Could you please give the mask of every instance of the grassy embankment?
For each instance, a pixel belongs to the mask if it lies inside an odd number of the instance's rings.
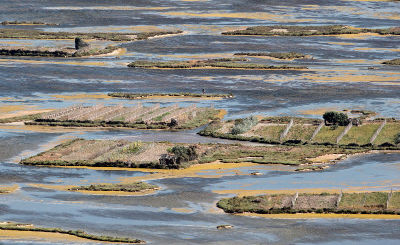
[[[252,35],[275,36],[302,36],[325,35],[332,35],[353,34],[374,33],[382,35],[400,35],[400,28],[396,27],[392,28],[380,29],[356,28],[350,26],[338,25],[314,26],[295,26],[278,25],[274,26],[257,26],[249,27],[244,30],[239,30],[224,32],[221,34],[226,35]]]
[[[38,113],[34,114],[21,116],[12,117],[8,118],[0,119],[0,123],[4,123],[19,122],[35,120],[40,118],[45,114],[43,113]]]
[[[6,29],[0,29],[0,39],[32,39],[36,40],[41,39],[62,40],[66,40],[78,38],[89,40],[116,41],[123,42],[139,40],[144,40],[154,36],[183,33],[180,31],[152,32],[128,33],[84,33],[62,32],[47,32],[36,30]],[[24,48],[6,47],[0,48],[0,55],[9,56],[28,56],[51,57],[84,57],[89,56],[109,54],[121,48],[117,46],[107,46],[103,48],[95,47],[79,50],[64,48],[54,49],[56,48],[38,48],[34,49]]]
[[[270,52],[268,53],[264,52],[254,53],[246,52],[240,52],[242,53],[237,53],[233,54],[236,56],[240,56],[259,57],[269,57],[279,59],[299,59],[310,58],[308,57],[310,56],[295,52]]]
[[[340,198],[340,194],[321,193],[317,194],[305,193],[298,194],[298,196],[289,194],[276,194],[257,196],[250,196],[227,198],[221,199],[216,205],[228,213],[242,213],[273,214],[286,213],[290,214],[301,213],[329,213],[352,214],[395,214],[400,215],[400,192],[393,192],[391,197],[389,192],[365,192],[363,193],[343,193]],[[387,201],[390,196],[389,203]]]
[[[0,223],[0,230],[26,231],[39,232],[56,233],[69,235],[95,241],[109,242],[120,243],[131,243],[142,244],[146,242],[138,239],[127,238],[123,237],[117,237],[107,236],[88,234],[81,230],[65,230],[58,228],[50,228],[36,227],[32,225],[26,224],[15,223],[9,222],[11,223]]]
[[[391,65],[400,65],[400,58],[396,58],[398,59],[395,59],[387,61],[382,62],[382,64]]]
[[[213,120],[219,119],[223,117],[223,111],[218,109],[210,108],[184,107],[181,108],[177,106],[163,107],[156,106],[152,107],[146,107],[138,106],[134,107],[106,106],[92,107],[84,107],[72,110],[67,110],[70,108],[65,108],[45,114],[36,115],[22,118],[17,117],[4,120],[6,122],[20,121],[24,119],[32,118],[34,120],[24,123],[28,125],[40,125],[70,127],[121,127],[139,129],[156,129],[177,130],[192,129],[206,124]]]
[[[388,123],[384,127],[374,142],[370,145],[370,140],[382,123],[382,120],[365,120],[365,123],[359,126],[353,126],[337,144],[336,141],[339,135],[345,130],[345,126],[323,126],[313,139],[311,139],[315,131],[323,120],[302,118],[293,118],[294,122],[287,135],[280,141],[280,136],[290,121],[290,117],[272,117],[261,119],[254,125],[239,134],[235,134],[233,129],[238,122],[242,119],[223,121],[214,121],[198,134],[205,136],[236,140],[248,141],[272,144],[289,145],[315,145],[336,146],[348,148],[381,149],[390,149],[395,150],[399,149],[397,140],[400,133],[400,123],[392,119],[387,119]]]
[[[38,21],[4,21],[0,23],[2,25],[43,25],[54,26],[59,25],[54,23],[49,23]]]
[[[158,187],[158,186],[150,184],[143,182],[133,182],[135,183],[119,184],[95,184],[87,186],[80,186],[69,188],[70,191],[81,191],[102,192],[141,192],[160,189]]]
[[[0,55],[7,56],[27,56],[50,57],[81,57],[98,55],[109,54],[116,50],[121,48],[117,46],[108,46],[104,48],[93,48],[86,50],[81,50],[75,51],[63,49],[57,50],[52,50],[44,48],[45,49],[36,49],[16,48],[18,49],[12,48],[0,48]]]
[[[279,65],[279,66],[264,64],[252,63],[248,63],[242,62],[246,60],[239,58],[223,58],[221,59],[195,60],[189,61],[161,61],[157,62],[147,61],[136,61],[129,64],[128,63],[128,67],[136,68],[153,69],[239,69],[262,70],[293,70],[308,69],[307,67],[301,66],[295,66]]]
[[[122,98],[133,99],[145,99],[155,97],[183,97],[204,98],[232,98],[235,97],[231,94],[214,94],[204,93],[206,94],[200,93],[191,93],[187,92],[175,93],[133,93],[119,92],[116,92],[112,93],[108,93],[108,96],[113,97]]]
[[[28,165],[67,166],[115,167],[134,168],[159,168],[163,169],[174,168],[184,168],[194,164],[198,164],[215,162],[230,163],[241,163],[245,162],[263,164],[280,164],[297,166],[304,164],[319,164],[314,159],[322,156],[334,154],[339,161],[345,155],[365,152],[365,149],[347,149],[336,147],[315,146],[311,145],[303,146],[252,146],[236,144],[231,145],[227,144],[194,144],[195,154],[195,158],[174,164],[163,163],[159,160],[163,154],[171,153],[171,149],[177,146],[189,147],[189,144],[157,143],[133,142],[105,140],[88,140],[76,139],[63,144],[59,145],[52,149],[21,161],[20,163]]]
[[[127,41],[142,40],[152,37],[161,35],[176,34],[183,33],[180,30],[176,31],[149,32],[129,33],[106,32],[102,33],[85,33],[63,32],[48,32],[37,30],[8,29],[0,29],[0,39],[71,39],[80,38],[86,40],[94,40],[115,41],[119,41],[123,42]]]

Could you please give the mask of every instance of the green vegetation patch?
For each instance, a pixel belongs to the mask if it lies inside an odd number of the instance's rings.
[[[138,192],[150,190],[154,190],[158,189],[158,186],[150,184],[143,182],[133,182],[135,183],[123,184],[95,184],[87,186],[80,186],[71,188],[68,190],[75,191],[83,190],[88,191],[112,191],[133,192]]]
[[[70,235],[86,239],[97,241],[111,242],[120,243],[132,243],[141,244],[145,243],[143,240],[121,237],[106,236],[89,234],[81,230],[65,230],[58,228],[51,228],[35,227],[31,225],[27,224],[13,223],[8,223],[6,224],[0,224],[0,230],[8,230],[25,231],[40,232],[57,233]]]
[[[297,124],[312,124],[319,125],[322,121],[323,120],[310,118],[300,117],[281,116],[268,116],[270,117],[265,117],[260,120],[262,122],[269,123],[288,124],[293,118],[294,123]]]
[[[388,193],[384,192],[371,192],[369,193],[344,193],[339,201],[340,195],[327,193],[301,193],[297,195],[291,194],[252,196],[237,197],[220,199],[216,206],[228,213],[242,213],[246,212],[263,214],[290,213],[357,213],[366,214],[370,213],[377,214],[400,214],[399,203],[387,209],[386,204]],[[396,195],[400,194],[399,192],[395,192]]]
[[[183,168],[198,163],[206,163],[218,161],[230,163],[249,162],[264,164],[277,164],[292,165],[309,164],[314,163],[309,159],[328,154],[351,154],[365,152],[365,149],[348,149],[337,147],[316,146],[312,145],[282,146],[257,146],[234,144],[174,144],[166,142],[151,143],[147,142],[131,142],[120,140],[91,140],[75,139],[59,145],[47,151],[23,160],[19,163],[28,165],[59,166],[80,166],[103,167],[127,167],[134,168],[138,167],[147,168]]]
[[[391,65],[400,65],[400,58],[396,58],[398,59],[389,60],[389,61],[382,62],[382,64]]]
[[[376,210],[383,210],[386,208],[386,204],[388,197],[388,193],[384,192],[372,192],[370,193],[344,193],[339,204],[339,208],[341,209],[348,210],[367,210],[371,211]]]
[[[400,132],[400,123],[387,123],[383,128],[382,130],[374,142],[373,141],[374,145],[380,145],[387,142],[395,145],[396,137]]]
[[[393,192],[389,201],[389,203],[388,208],[393,209],[400,209],[400,192]]]
[[[213,152],[203,155],[198,160],[200,163],[213,162],[217,160],[230,163],[235,162],[251,162],[261,164],[274,164],[291,165],[310,164],[313,162],[308,159],[328,154],[352,154],[366,151],[359,149],[348,149],[309,145],[305,146],[248,146],[240,145],[222,146],[223,145],[213,148]]]
[[[129,64],[128,63],[128,67],[136,68],[155,69],[153,68],[168,69],[182,69],[201,68],[208,69],[212,68],[219,69],[217,68],[234,69],[264,69],[268,70],[283,69],[285,70],[290,69],[308,69],[307,67],[299,66],[291,66],[283,65],[277,66],[265,64],[251,63],[237,62],[243,60],[236,58],[225,58],[223,59],[210,59],[206,60],[178,61],[166,61],[162,62],[158,61],[154,62],[150,61],[136,61]]]
[[[109,32],[101,33],[84,33],[62,32],[47,32],[38,30],[18,29],[0,29],[0,39],[12,39],[16,38],[23,39],[74,39],[78,37],[84,39],[90,39],[110,41],[122,41],[143,40],[152,37],[161,35],[174,34],[178,34],[183,32],[181,31],[173,31],[153,32],[131,33],[113,33]]]
[[[206,124],[212,121],[221,119],[224,115],[223,111],[213,108],[186,108],[172,107],[171,111],[165,111],[166,106],[162,108],[152,107],[114,107],[110,106],[106,107],[84,107],[75,109],[65,108],[46,114],[42,114],[29,117],[0,120],[0,122],[13,122],[17,120],[24,120],[26,125],[42,125],[51,126],[74,127],[121,127],[139,129],[153,129],[176,130],[192,129]],[[148,118],[144,121],[144,117],[155,114],[153,118]],[[162,110],[166,112],[162,114],[156,114]]]
[[[256,117],[252,116],[247,118],[241,119],[237,119],[234,121],[234,125],[231,131],[231,134],[236,135],[244,133],[248,131],[258,123],[258,121]]]
[[[20,48],[16,49],[12,48],[4,48],[0,49],[0,55],[7,56],[27,56],[50,57],[80,57],[97,55],[108,54],[118,49],[118,46],[108,46],[104,48],[97,48],[85,49],[79,50],[75,52],[69,51],[71,50],[65,51],[64,49],[52,51],[43,49],[30,49]]]
[[[248,56],[253,57],[262,56],[275,58],[280,59],[299,59],[306,58],[306,55],[300,53],[294,52],[273,52],[267,53],[263,52],[257,53],[248,53],[242,52],[244,53],[236,53],[233,55],[238,56]]]
[[[115,92],[113,93],[108,93],[108,96],[121,98],[134,99],[145,99],[151,97],[159,96],[164,97],[185,97],[204,98],[216,97],[219,98],[233,98],[233,94],[220,94],[200,93],[191,93],[187,92],[175,93],[131,93]]]
[[[280,135],[282,134],[286,127],[286,125],[266,125],[261,127],[254,132],[254,134],[259,136],[267,140],[275,141],[279,141],[280,139]]]
[[[400,28],[375,29],[359,28],[355,28],[350,26],[340,25],[311,26],[293,26],[277,25],[275,26],[257,26],[249,27],[244,30],[239,30],[224,32],[221,34],[226,35],[252,35],[275,36],[302,36],[325,35],[355,34],[371,32],[376,33],[383,35],[400,35]]]
[[[313,140],[314,142],[323,143],[327,143],[336,144],[336,140],[339,135],[344,131],[345,127],[346,126],[323,126]]]
[[[12,117],[8,118],[0,119],[0,123],[7,123],[16,122],[29,121],[38,119],[42,117],[44,113],[39,113],[35,114],[22,116]]]
[[[343,137],[339,143],[340,144],[355,144],[362,145],[367,144],[369,143],[371,138],[376,131],[380,126],[380,124],[376,123],[370,123],[372,124],[367,124],[359,126],[353,126],[347,134]]]
[[[311,138],[314,132],[318,126],[314,125],[302,124],[296,124],[292,126],[287,135],[285,138],[285,140],[300,140],[303,142],[309,141]]]
[[[54,26],[59,25],[54,23],[49,23],[38,21],[4,21],[0,23],[2,25],[45,25]]]
[[[221,116],[221,110],[217,110],[212,108],[202,108],[196,112],[196,116],[172,128],[176,130],[193,129],[199,127],[206,124],[210,122],[210,121],[219,120],[223,117],[223,113]]]

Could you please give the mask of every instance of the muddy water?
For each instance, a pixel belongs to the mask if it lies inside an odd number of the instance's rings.
[[[199,92],[204,88],[207,92],[234,93],[236,98],[216,101],[177,101],[183,105],[196,103],[200,106],[213,106],[228,110],[227,119],[252,114],[275,115],[303,115],[315,118],[321,109],[348,109],[359,108],[377,111],[382,116],[398,117],[400,102],[400,68],[380,65],[381,61],[400,57],[399,37],[391,36],[270,37],[220,36],[220,32],[253,25],[292,24],[341,24],[359,27],[383,28],[397,26],[400,18],[400,3],[393,1],[231,1],[89,1],[79,2],[46,0],[42,1],[0,1],[0,20],[40,21],[61,24],[57,26],[6,26],[5,28],[32,28],[53,31],[131,32],[147,30],[183,30],[186,34],[121,44],[128,51],[118,57],[106,57],[66,59],[12,57],[0,57],[0,107],[27,105],[31,110],[63,107],[78,103],[91,104],[97,103],[134,105],[137,101],[107,98],[97,95],[113,91],[132,92]],[[14,162],[22,158],[50,148],[62,140],[73,137],[112,139],[124,138],[128,140],[190,142],[227,142],[198,136],[196,130],[177,133],[169,132],[120,130],[86,131],[49,131],[44,133],[10,127],[0,130],[0,185],[19,185],[16,193],[0,196],[0,219],[31,223],[43,226],[85,230],[93,233],[136,237],[157,244],[398,244],[400,220],[319,219],[297,220],[253,218],[223,214],[215,206],[215,201],[239,192],[292,189],[309,189],[380,190],[399,189],[400,154],[380,154],[352,157],[322,172],[299,173],[290,168],[271,166],[244,167],[222,173],[218,170],[201,172],[204,177],[159,179],[148,181],[163,187],[156,194],[145,196],[125,197],[95,196],[48,189],[33,184],[63,185],[118,182],[123,179],[150,174],[136,171],[108,171],[20,166]],[[229,57],[238,52],[281,52],[296,51],[313,56],[312,60],[279,61],[251,57],[251,62],[308,66],[309,70],[299,71],[193,70],[147,70],[126,68],[126,63],[140,59],[161,60],[199,59]],[[10,40],[0,40],[1,46],[73,46],[72,41],[52,41]],[[216,225],[231,224],[236,228],[226,231],[217,231]],[[172,101],[145,100],[145,104],[161,103],[167,105]],[[29,241],[10,240],[0,244],[33,243]],[[249,176],[252,171],[263,172],[262,176]],[[84,96],[67,97],[78,93]]]

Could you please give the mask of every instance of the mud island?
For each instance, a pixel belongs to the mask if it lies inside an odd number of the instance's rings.
[[[45,39],[49,40],[56,39],[61,39],[65,40],[79,38],[87,40],[117,41],[122,42],[126,42],[138,40],[143,40],[147,39],[151,37],[183,33],[179,30],[175,31],[143,32],[129,33],[105,32],[93,32],[95,33],[87,32],[49,32],[36,30],[20,29],[0,29],[0,39]]]
[[[335,214],[378,214],[377,218],[381,215],[400,215],[400,192],[373,192],[351,193],[307,193],[285,194],[273,194],[257,196],[246,196],[221,199],[216,205],[228,213],[268,214],[296,214],[300,213]]]
[[[295,52],[252,52],[254,53],[248,52],[242,52],[241,53],[237,53],[233,54],[236,56],[255,57],[263,57],[279,59],[285,60],[302,59],[308,59],[313,58],[309,55],[307,55]]]
[[[0,23],[2,25],[39,25],[56,26],[60,24],[52,23],[48,23],[40,21],[4,21]]]
[[[135,100],[141,99],[162,98],[213,98],[219,99],[218,98],[224,99],[228,98],[232,98],[235,96],[232,94],[221,94],[199,93],[191,93],[187,92],[175,93],[135,93],[119,92],[116,92],[112,93],[108,93],[108,96],[113,97],[130,99]]]
[[[330,35],[356,34],[369,33],[375,33],[381,35],[400,35],[400,27],[395,27],[383,29],[356,28],[354,27],[342,25],[311,26],[297,26],[277,25],[275,26],[259,26],[249,27],[243,30],[237,30],[233,31],[223,32],[222,35],[249,35],[272,36],[310,36],[323,35],[321,36]]]
[[[133,194],[137,195],[144,194],[149,194],[155,191],[161,189],[157,186],[143,182],[135,182],[131,183],[109,184],[94,184],[86,186],[81,186],[71,187],[66,190],[80,192],[88,194],[116,195]]]
[[[234,69],[257,70],[303,70],[308,68],[304,66],[273,65],[254,63],[245,63],[246,59],[242,58],[222,58],[220,59],[197,60],[189,61],[161,61],[157,62],[147,61],[136,61],[129,64],[128,63],[128,67],[134,68],[155,69]]]
[[[144,244],[145,242],[141,240],[123,237],[115,237],[111,236],[97,235],[89,234],[81,230],[65,230],[58,228],[51,228],[37,227],[30,224],[26,224],[11,222],[0,222],[0,230],[5,231],[17,231],[22,234],[18,234],[23,237],[26,232],[45,233],[53,233],[64,234],[68,236],[72,236],[82,238],[86,240],[86,242],[91,240],[94,241],[104,242],[111,243],[119,243],[140,244]],[[65,239],[69,239],[66,236]],[[80,241],[84,243],[84,240]],[[7,237],[7,232],[5,234]]]
[[[387,61],[382,62],[382,64],[389,65],[400,65],[400,58],[396,58],[398,59],[395,59]]]
[[[377,118],[371,119],[364,116],[349,119],[345,113],[338,113],[346,117],[343,123],[333,123],[326,120],[297,117],[278,116],[274,117],[252,117],[223,121],[215,121],[199,132],[200,135],[227,139],[257,142],[282,145],[316,145],[353,147],[357,147],[375,149],[399,149],[400,137],[400,121],[393,118]],[[357,113],[357,111],[352,112]]]
[[[113,106],[106,106],[102,104],[91,106],[76,105],[46,113],[42,113],[28,116],[9,118],[2,120],[2,122],[16,122],[26,120],[25,125],[43,125],[50,126],[73,127],[119,127],[137,129],[154,129],[177,130],[192,129],[206,124],[213,120],[224,117],[225,111],[208,107],[198,107],[194,104],[186,107],[180,107],[176,104],[162,108],[159,103],[151,106],[143,106],[140,102],[136,106],[130,107],[125,107],[121,105]]]
[[[26,47],[12,46],[0,47],[0,55],[7,56],[28,56],[51,57],[84,57],[106,55],[117,55],[122,52],[123,49],[117,45],[111,45],[101,44],[102,42],[128,42],[140,40],[145,40],[152,37],[183,33],[180,31],[171,31],[128,33],[84,33],[62,32],[48,32],[36,30],[4,29],[0,29],[0,39],[18,39],[41,40],[53,40],[57,41],[64,40],[75,40],[75,47],[69,47],[64,45],[64,47],[59,47],[60,45],[53,47],[36,47],[32,48]],[[101,42],[97,45],[92,45],[82,40],[96,41]]]
[[[297,167],[306,166],[327,167],[331,164],[343,159],[347,156],[354,154],[367,152],[369,149],[349,149],[336,147],[316,146],[258,146],[235,144],[180,144],[165,142],[132,142],[120,140],[115,141],[111,140],[91,140],[75,139],[59,145],[47,151],[31,157],[22,160],[20,163],[25,165],[48,166],[73,166],[131,168],[181,169],[196,164],[200,164],[217,162],[224,163],[239,163],[274,164],[287,165]]]

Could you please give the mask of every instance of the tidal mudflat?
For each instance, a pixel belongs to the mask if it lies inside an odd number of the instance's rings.
[[[63,244],[102,243],[73,235],[121,238],[156,244],[399,244],[400,222],[397,214],[382,213],[398,208],[400,156],[397,150],[400,84],[398,34],[400,1],[325,1],[317,3],[308,1],[134,1],[88,1],[81,3],[66,1],[17,1],[1,2],[0,19],[4,35],[0,42],[0,48],[19,56],[0,56],[0,75],[0,224],[9,228],[0,230],[0,244]],[[75,53],[76,32],[84,42],[99,50],[109,46],[119,48],[110,54],[55,57],[46,53],[65,49]],[[129,110],[142,105],[142,114],[137,119],[151,119],[140,127],[98,126],[125,110],[126,116],[135,117]],[[167,125],[162,131],[152,126],[167,124],[186,108],[182,122],[188,122],[189,115],[208,107],[211,117],[178,130]],[[362,125],[325,125],[322,116],[327,111],[340,112],[362,121]],[[228,214],[216,206],[219,200],[234,200],[250,209],[243,214]],[[267,210],[280,197],[291,213],[270,214],[250,213],[255,210]],[[50,122],[47,116],[77,107],[92,114],[73,115]],[[249,63],[253,67],[305,67],[309,69],[241,69]],[[49,160],[46,166],[18,164],[28,159]],[[243,34],[254,30],[270,31],[264,35],[222,35],[235,32]],[[188,66],[192,69],[152,69],[156,66]],[[80,162],[90,166],[49,166],[60,161],[65,165]],[[100,34],[104,37],[125,37],[114,39],[93,40]],[[111,160],[120,166],[105,166],[105,160]],[[334,213],[336,209],[352,211],[352,214]],[[138,162],[154,164],[145,166],[132,167]],[[50,33],[55,38],[71,38],[62,40],[45,38]],[[154,33],[138,39],[137,33]],[[168,163],[174,168],[161,168],[161,163]],[[328,25],[335,31],[323,33]],[[209,62],[221,67],[209,69]],[[38,50],[44,53],[30,53],[25,50]],[[130,63],[147,67],[128,67]],[[30,33],[30,37],[18,38]]]

